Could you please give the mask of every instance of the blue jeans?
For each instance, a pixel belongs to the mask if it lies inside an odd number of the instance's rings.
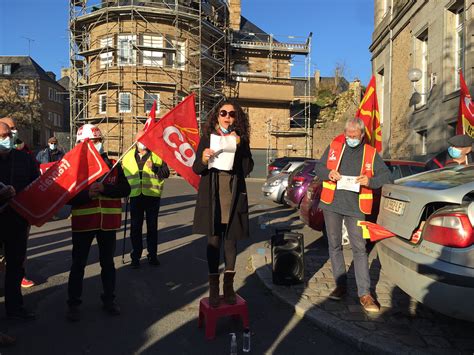
[[[329,211],[323,210],[329,247],[329,254],[331,262],[333,275],[337,286],[345,286],[347,281],[346,269],[342,247],[342,223],[344,221],[347,228],[349,239],[352,249],[355,274],[359,297],[370,293],[370,282],[368,262],[368,258],[366,250],[366,243],[362,236],[362,231],[361,227],[357,226],[358,218],[343,215]]]
[[[144,218],[146,215],[147,233],[146,237],[147,241],[147,247],[148,255],[155,258],[157,254],[158,221],[158,217],[160,206],[160,197],[153,197],[142,195],[130,198],[131,231],[131,237],[130,235],[133,250],[130,258],[138,260],[141,258],[143,249],[142,232]]]

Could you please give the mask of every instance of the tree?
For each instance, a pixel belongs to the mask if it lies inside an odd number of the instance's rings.
[[[10,79],[11,78],[0,81],[0,117],[12,117],[18,125],[23,127],[28,126],[35,128],[41,127],[42,105],[39,99],[39,84],[38,80],[28,80]],[[25,89],[25,84],[28,87]]]

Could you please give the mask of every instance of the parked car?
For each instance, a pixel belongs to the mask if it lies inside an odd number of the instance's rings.
[[[286,193],[284,198],[287,205],[294,208],[298,209],[306,191],[310,183],[313,179],[315,175],[314,168],[317,160],[306,160],[304,164],[295,169],[290,175],[288,179],[288,184]]]
[[[324,231],[324,219],[322,211],[319,207],[319,203],[322,186],[322,181],[316,176],[309,185],[306,193],[304,196],[300,206],[300,219],[311,228],[320,231]],[[394,179],[409,176],[424,171],[424,163],[412,161],[392,160],[384,160],[391,172]],[[381,192],[380,188],[379,190],[374,190],[374,196],[372,214],[366,219],[375,223],[379,211]],[[349,244],[345,226],[343,226],[343,244],[345,245]]]
[[[273,176],[274,176],[278,175],[287,164],[291,162],[303,162],[307,160],[312,158],[300,157],[280,157],[282,158],[277,158],[269,164],[267,170],[268,174],[267,175],[267,179]]]
[[[262,187],[262,191],[265,197],[271,200],[280,204],[284,204],[284,197],[286,193],[286,188],[288,184],[288,178],[291,172],[292,172],[298,167],[303,165],[304,161],[295,161],[287,164],[281,171],[278,175],[269,177],[263,185]]]
[[[456,318],[474,321],[474,233],[473,229],[474,217],[474,165],[456,166],[431,171],[399,180],[394,184],[385,185],[382,191],[381,208],[377,222],[397,236],[377,242],[377,249],[383,272],[406,293],[427,306],[439,312]]]

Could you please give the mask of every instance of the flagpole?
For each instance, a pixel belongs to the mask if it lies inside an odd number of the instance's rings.
[[[137,141],[135,141],[117,160],[110,169],[99,181],[99,182],[103,182],[110,174],[115,167],[120,163],[128,152],[136,146]]]

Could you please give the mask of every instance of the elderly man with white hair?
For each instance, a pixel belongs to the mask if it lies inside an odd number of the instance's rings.
[[[377,312],[381,309],[370,293],[370,281],[367,255],[365,241],[362,236],[362,230],[357,222],[365,220],[365,215],[371,215],[373,200],[372,190],[381,188],[383,184],[392,182],[390,171],[374,148],[364,143],[365,124],[360,118],[351,118],[346,123],[344,133],[345,140],[335,139],[327,148],[315,168],[316,175],[323,179],[323,187],[319,207],[323,210],[329,247],[329,253],[336,287],[328,297],[334,300],[341,300],[347,291],[347,281],[346,270],[342,248],[342,224],[345,223],[353,253],[354,267],[359,299],[361,304],[367,312]]]

